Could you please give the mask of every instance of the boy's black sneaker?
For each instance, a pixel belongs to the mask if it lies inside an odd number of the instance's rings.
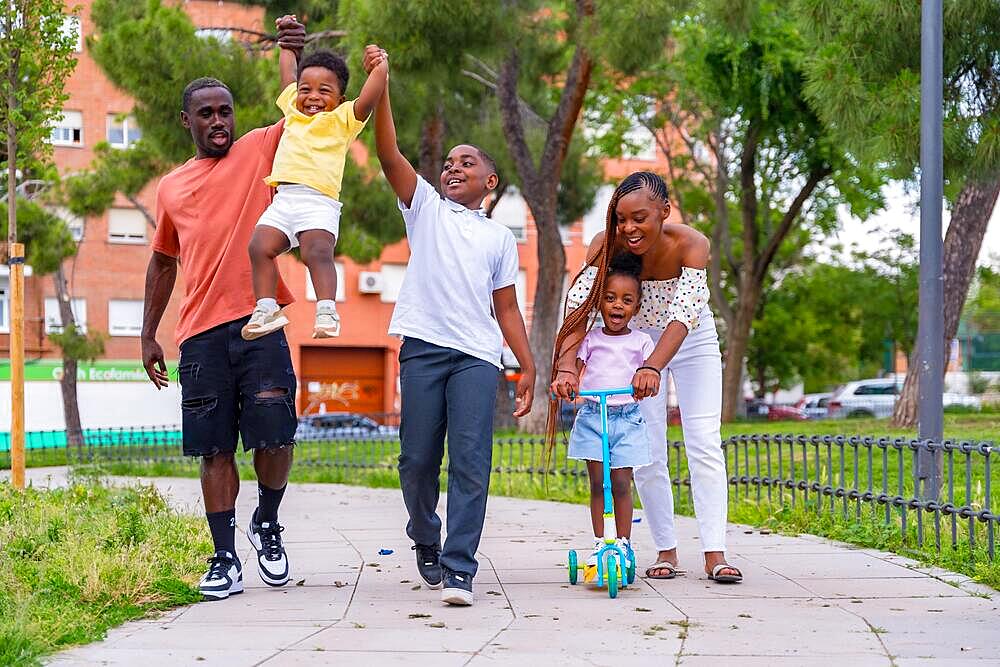
[[[443,579],[442,602],[452,605],[461,606],[469,606],[473,604],[472,575],[464,573],[445,570]]]
[[[281,532],[285,529],[276,522],[268,522],[256,523],[256,510],[251,517],[247,530],[248,539],[257,552],[258,572],[263,582],[271,586],[277,587],[282,586],[288,582],[290,577],[288,560],[282,543]]]
[[[442,583],[442,569],[440,563],[440,547],[436,545],[424,545],[416,544],[410,548],[416,552],[417,568],[420,576],[428,587],[432,589],[437,589],[441,587]]]
[[[227,598],[231,595],[242,593],[244,589],[241,564],[239,560],[234,555],[227,551],[218,551],[212,558],[208,559],[209,569],[199,582],[199,589],[205,600],[210,601],[222,600]]]

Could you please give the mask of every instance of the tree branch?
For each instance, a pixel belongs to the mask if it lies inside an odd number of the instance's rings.
[[[745,136],[740,162],[740,195],[741,215],[743,227],[743,266],[752,271],[755,265],[757,240],[757,209],[758,205],[755,179],[757,151],[759,138],[759,127],[755,121],[751,120]]]
[[[534,198],[535,194],[533,190],[538,182],[538,174],[526,140],[518,99],[517,88],[520,64],[517,46],[511,49],[500,70],[497,85],[497,92],[503,130],[516,168],[520,176],[526,195]]]
[[[125,198],[144,216],[147,222],[152,229],[156,230],[156,224],[155,217],[150,212],[134,195],[124,194]]]
[[[832,172],[831,166],[825,164],[822,166],[813,168],[806,183],[799,192],[785,213],[775,232],[771,235],[764,250],[754,263],[754,282],[761,284],[769,266],[782,242],[787,236],[796,221],[803,206],[821,181]]]
[[[518,102],[521,112],[531,120],[540,125],[545,125],[546,121],[518,95]],[[463,69],[461,74],[478,82],[496,93],[498,89],[498,84],[475,72]]]
[[[270,33],[234,26],[204,26],[196,29],[200,30],[237,33],[256,39],[233,39],[236,41],[257,46],[262,50],[269,50],[277,44],[278,38],[277,34]],[[347,31],[337,30],[327,30],[311,33],[307,33],[304,40],[306,44],[317,40],[331,38],[342,38],[348,35]]]
[[[717,182],[715,186],[715,202],[718,219],[717,224],[721,226],[721,247],[718,251],[723,253],[733,275],[738,275],[739,267],[732,252],[732,242],[730,234],[730,219],[728,205],[725,196],[729,189],[729,168],[723,150],[725,143],[721,122],[713,132],[709,132],[709,137],[715,137],[715,142],[709,141],[716,163]]]
[[[550,122],[540,163],[545,165],[549,178],[558,178],[579,116],[582,108],[586,92],[589,87],[593,66],[592,58],[580,39],[576,47],[557,108]],[[576,14],[578,22],[582,23],[594,14],[594,0],[576,0]]]

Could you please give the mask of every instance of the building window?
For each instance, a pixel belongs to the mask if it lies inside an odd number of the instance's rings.
[[[509,228],[517,241],[521,243],[527,241],[527,218],[528,208],[525,201],[516,188],[511,186],[506,190],[497,203],[490,217]]]
[[[145,216],[136,208],[111,208],[108,212],[108,240],[112,243],[141,244],[146,243],[146,236],[147,222]]]
[[[83,239],[85,224],[84,218],[75,215],[65,207],[55,207],[51,209],[53,213],[65,223],[71,234],[74,241],[79,242]]]
[[[340,302],[345,301],[345,290],[344,265],[340,262],[334,262],[337,280],[337,284],[335,297],[335,301]],[[310,273],[308,267],[305,270],[305,292],[307,301],[317,301],[317,297],[313,285]]]
[[[406,264],[383,264],[380,272],[382,280],[382,290],[380,296],[380,300],[384,303],[395,303],[398,299],[399,294],[401,289],[406,270]]]
[[[45,334],[60,333],[63,331],[61,315],[57,298],[53,297],[47,297],[44,301],[45,329]],[[86,304],[86,298],[71,298],[70,307],[76,323],[78,331],[83,332],[87,331]]]
[[[9,285],[8,280],[5,276],[0,284],[0,333],[10,333],[10,320]]]
[[[143,314],[143,300],[121,300],[111,299],[108,304],[108,327],[110,336],[127,336],[138,337],[141,333]]]
[[[107,140],[112,147],[117,148],[128,148],[143,137],[141,130],[133,117],[120,114],[107,114]]]
[[[52,129],[50,137],[50,141],[53,145],[62,146],[83,146],[82,123],[82,113],[78,111],[63,110],[61,117],[55,123]]]

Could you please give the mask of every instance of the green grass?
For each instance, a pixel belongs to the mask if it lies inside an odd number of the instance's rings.
[[[967,574],[1000,589],[1000,564],[989,564],[983,549],[987,530],[982,522],[972,522],[976,543],[969,545],[969,520],[956,520],[953,543],[951,517],[941,518],[942,551],[935,549],[933,515],[923,514],[925,545],[918,545],[917,512],[891,508],[889,525],[885,524],[885,506],[865,508],[859,519],[851,502],[845,509],[843,499],[826,496],[819,499],[822,511],[817,512],[817,493],[796,491],[794,505],[789,491],[772,488],[769,502],[766,488],[743,484],[730,489],[732,520],[777,531],[808,532],[865,546],[893,550]],[[727,448],[728,473],[732,476],[807,479],[813,483],[909,497],[913,492],[914,452],[908,449],[873,449],[870,464],[866,449],[839,448],[774,442]],[[562,435],[553,457],[552,475],[543,473],[542,448],[537,439],[513,432],[501,432],[496,439],[505,443],[495,450],[491,493],[517,497],[581,503],[586,501],[587,486],[580,464],[565,461],[565,440]],[[341,483],[390,488],[399,486],[395,466],[399,450],[397,442],[308,442],[297,444],[291,481]],[[87,451],[101,471],[120,475],[198,476],[197,463],[180,459],[176,444],[153,446],[103,447]],[[1000,462],[993,462],[988,498],[983,455],[966,455],[958,451],[944,458],[943,500],[962,506],[1000,508]],[[794,422],[746,422],[723,425],[723,437],[767,434],[834,435],[914,438],[916,432],[890,428],[885,419]],[[956,441],[992,441],[1000,431],[1000,413],[946,414],[945,436]],[[29,464],[66,464],[66,451],[29,450]],[[672,455],[670,465],[673,477],[687,477],[686,458]],[[685,488],[677,497],[678,512],[691,514],[691,504]],[[241,475],[248,480],[254,477],[248,456],[241,456]],[[670,426],[670,440],[682,439],[681,427]],[[949,477],[955,480],[953,488],[947,485]]]
[[[94,480],[76,480],[66,489],[16,491],[8,484],[0,484],[0,568],[6,579],[0,590],[0,665],[39,665],[43,656],[64,647],[100,640],[110,628],[150,612],[200,600],[194,585],[204,566],[203,560],[211,546],[202,519],[183,516],[171,510],[153,487],[109,488]]]
[[[723,425],[722,434],[724,439],[736,435],[772,433],[792,433],[806,435],[867,435],[881,437],[917,437],[916,429],[893,429],[887,419],[842,419],[840,420],[818,420],[787,422],[743,421]],[[1000,413],[990,412],[958,414],[949,412],[944,415],[944,438],[959,441],[966,440],[975,441],[995,441],[1000,433]],[[680,437],[680,426],[670,426],[670,432],[673,437]]]

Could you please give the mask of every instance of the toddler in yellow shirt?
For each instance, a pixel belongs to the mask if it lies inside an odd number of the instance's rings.
[[[318,299],[313,338],[328,338],[340,335],[340,320],[335,304],[337,278],[334,263],[334,250],[339,232],[341,205],[339,196],[348,148],[361,131],[385,89],[388,63],[385,55],[369,75],[357,99],[345,102],[349,73],[344,59],[328,51],[318,51],[305,56],[296,68],[296,57],[292,51],[282,49],[279,62],[284,89],[276,101],[284,114],[284,128],[267,183],[278,188],[273,201],[260,218],[249,246],[256,306],[242,333],[243,339],[252,340],[284,327],[289,322],[275,298],[278,272],[274,261],[277,256],[297,246],[301,248],[301,258],[308,268]]]

